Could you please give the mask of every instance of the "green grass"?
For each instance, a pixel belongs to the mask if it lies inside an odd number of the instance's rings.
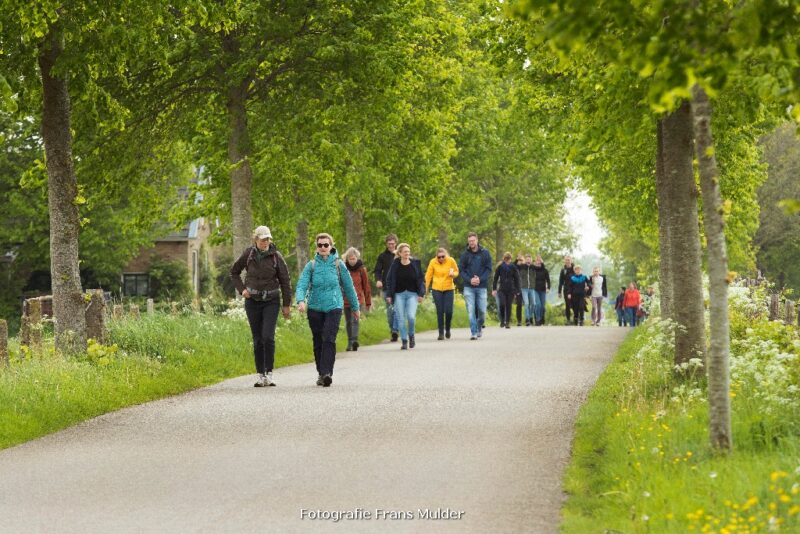
[[[110,411],[184,392],[229,378],[255,372],[252,353],[252,340],[246,319],[190,313],[175,316],[157,313],[152,316],[143,315],[140,319],[127,318],[109,323],[110,345],[91,345],[86,353],[77,357],[64,357],[53,353],[52,338],[46,338],[44,347],[33,351],[19,345],[16,339],[10,339],[11,367],[0,371],[0,450],[56,431]],[[280,321],[276,336],[276,367],[312,362],[313,356],[310,332],[305,317],[294,313],[290,321]],[[383,307],[366,316],[361,325],[360,344],[369,345],[386,339],[388,331]],[[418,308],[417,331],[436,329],[435,308],[429,298]],[[457,299],[453,327],[468,326],[463,300]],[[338,341],[338,351],[343,351],[346,344],[343,319]]]
[[[637,329],[628,336],[592,391],[577,420],[572,459],[563,481],[569,497],[562,511],[562,533],[581,533],[623,532],[628,533],[743,532],[770,531],[770,525],[785,532],[800,532],[800,415],[795,408],[768,409],[755,392],[757,388],[733,382],[733,428],[734,452],[727,456],[715,455],[709,447],[707,406],[702,378],[682,383],[672,377],[670,364],[658,350],[652,350],[657,330],[651,326]]]

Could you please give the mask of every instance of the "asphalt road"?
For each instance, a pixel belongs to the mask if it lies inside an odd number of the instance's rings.
[[[356,353],[339,353],[332,388],[315,387],[316,373],[312,364],[279,369],[274,373],[278,388],[252,388],[253,376],[237,378],[195,392],[118,411],[0,453],[0,532],[26,533],[203,532],[556,532],[563,495],[560,482],[569,454],[575,416],[586,395],[628,330],[622,328],[526,327],[503,330],[493,326],[481,341],[468,341],[468,331],[455,330],[453,340],[437,341],[432,333],[418,334],[416,349],[401,351],[397,343],[362,348]]]

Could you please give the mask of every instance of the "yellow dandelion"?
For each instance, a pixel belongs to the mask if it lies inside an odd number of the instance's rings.
[[[775,482],[776,481],[781,478],[785,478],[787,475],[787,473],[783,471],[775,471],[771,473],[770,477],[771,481]]]
[[[779,500],[784,503],[792,502],[791,501],[791,497],[787,496],[789,495],[782,494],[784,495],[780,495]]]
[[[797,514],[800,513],[800,505],[793,505],[788,511],[789,516],[792,516]]]

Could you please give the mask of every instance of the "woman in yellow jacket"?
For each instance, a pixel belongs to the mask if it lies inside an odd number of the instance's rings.
[[[451,323],[453,312],[455,287],[454,280],[459,274],[457,263],[444,248],[439,248],[436,257],[430,260],[425,276],[426,286],[431,290],[436,308],[439,334],[438,340],[451,339]]]

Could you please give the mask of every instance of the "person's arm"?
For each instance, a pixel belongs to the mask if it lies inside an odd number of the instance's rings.
[[[246,289],[242,280],[241,279],[241,273],[245,268],[250,252],[250,247],[248,247],[236,261],[232,265],[229,275],[236,289],[240,294],[244,294]]]
[[[602,274],[602,294],[604,298],[608,298],[607,285],[606,276]]]
[[[565,283],[565,274],[566,274],[564,269],[562,269],[559,274],[559,280],[558,293],[561,294],[563,289],[564,289]]]
[[[483,260],[483,272],[479,276],[481,283],[488,283],[488,282],[492,275],[492,259],[490,254],[488,250],[484,249]]]
[[[425,275],[425,287],[432,287],[432,285],[434,274],[435,264],[436,258],[430,260]]]
[[[466,253],[462,253],[459,264],[459,270],[462,281],[465,287],[469,287],[470,283],[469,278],[471,278],[468,270],[468,266],[466,262]]]
[[[368,276],[368,271],[366,267],[362,267],[362,281],[363,289],[365,297],[365,304],[369,309],[372,305],[371,286]]]
[[[279,281],[284,308],[289,308],[291,305],[292,293],[290,274],[289,276],[288,267],[282,255],[276,252],[277,256],[277,260],[276,265],[278,281]],[[286,311],[288,314],[288,309]]]
[[[357,293],[352,278],[348,269],[344,266],[342,261],[340,260],[340,266],[338,270],[340,282],[344,290],[344,293],[350,303],[351,310],[355,313],[360,312],[360,305]]]
[[[520,294],[521,292],[521,275],[518,268],[514,267],[514,279],[516,287],[515,290],[515,294]]]
[[[304,268],[299,278],[295,292],[295,300],[301,311],[305,308],[306,297],[309,290],[311,266],[313,264],[309,261]]]
[[[385,281],[383,288],[388,303],[392,304],[394,299],[395,281],[395,266],[398,261],[393,261],[388,270],[386,274]]]
[[[546,292],[549,292],[551,289],[551,278],[549,272],[545,267],[544,270],[546,285]]]
[[[414,264],[414,268],[417,278],[417,284],[418,288],[417,292],[420,302],[426,294],[426,286],[425,277],[422,272],[421,261],[415,259]]]
[[[492,289],[493,291],[497,290],[498,283],[500,275],[500,270],[499,266],[495,269],[492,284]]]
[[[450,262],[449,262],[453,271],[453,277],[452,275],[453,280],[459,276],[460,272],[459,267],[454,258],[450,257]]]

